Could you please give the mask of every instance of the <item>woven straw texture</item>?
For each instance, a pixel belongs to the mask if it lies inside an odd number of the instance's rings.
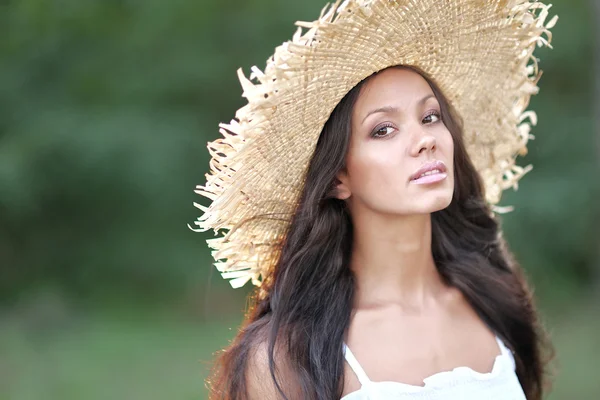
[[[298,28],[292,40],[282,44],[268,60],[264,72],[254,66],[249,78],[238,72],[247,105],[239,109],[230,124],[220,124],[223,137],[207,145],[212,157],[206,184],[198,187],[195,192],[212,200],[209,207],[194,203],[204,214],[195,221],[195,230],[213,230],[222,236],[209,240],[218,270],[238,288],[250,280],[258,286],[275,264],[281,244],[300,195],[306,170],[323,126],[336,105],[352,87],[375,72],[394,65],[411,65],[423,70],[436,82],[464,120],[464,139],[469,153],[485,184],[487,202],[494,206],[500,201],[502,190],[517,186],[517,181],[531,168],[515,165],[516,156],[525,154],[531,126],[536,124],[536,113],[526,110],[531,95],[537,93],[540,74],[533,52],[536,46],[548,46],[557,16],[547,21],[549,5],[515,0],[345,0],[324,8],[319,19],[313,22],[297,22]]]

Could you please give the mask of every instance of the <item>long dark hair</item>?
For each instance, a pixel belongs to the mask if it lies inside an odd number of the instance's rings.
[[[244,324],[232,344],[218,359],[210,382],[211,399],[247,399],[247,378],[248,361],[257,345],[262,344],[267,349],[270,374],[282,398],[288,399],[289,393],[302,393],[302,399],[332,400],[341,398],[344,382],[343,340],[350,323],[355,286],[353,275],[349,267],[353,236],[352,221],[343,201],[336,198],[334,193],[336,174],[344,167],[351,131],[351,115],[358,95],[367,78],[352,89],[335,108],[322,131],[308,169],[303,190],[272,275],[255,294]],[[462,138],[462,122],[436,84],[421,71],[412,67],[398,66],[416,71],[426,79],[439,102],[443,121],[453,137],[455,186],[453,200],[447,208],[432,214],[432,251],[436,266],[445,282],[459,289],[483,321],[499,336],[514,353],[518,378],[529,400],[540,400],[542,396],[545,361],[541,350],[547,347],[544,334],[538,322],[532,296],[520,267],[513,260],[501,236],[498,222],[492,215],[485,200],[482,182],[467,153]],[[282,368],[284,363],[293,380],[277,378],[276,372]]]

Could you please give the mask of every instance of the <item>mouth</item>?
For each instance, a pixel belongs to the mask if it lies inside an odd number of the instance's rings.
[[[443,180],[447,178],[447,170],[445,164],[441,161],[433,161],[427,163],[417,170],[410,178],[410,183],[421,184],[428,184],[438,182]]]

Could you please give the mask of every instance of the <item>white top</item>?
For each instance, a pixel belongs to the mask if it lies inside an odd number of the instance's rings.
[[[381,382],[374,382],[370,380],[346,344],[344,344],[344,353],[346,360],[362,385],[360,389],[344,396],[341,400],[406,400],[410,399],[431,400],[527,400],[515,372],[515,361],[513,355],[500,339],[496,337],[501,353],[496,357],[491,373],[480,373],[468,367],[458,367],[450,371],[440,372],[423,379],[424,386],[417,386],[403,383],[387,381]]]

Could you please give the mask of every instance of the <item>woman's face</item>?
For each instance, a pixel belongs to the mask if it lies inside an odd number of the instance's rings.
[[[390,68],[372,77],[361,89],[352,114],[352,130],[345,169],[339,173],[338,198],[347,199],[352,212],[367,208],[376,213],[405,215],[430,213],[446,208],[452,200],[454,186],[453,163],[453,141],[450,133],[441,119],[440,106],[425,78],[409,69]]]

